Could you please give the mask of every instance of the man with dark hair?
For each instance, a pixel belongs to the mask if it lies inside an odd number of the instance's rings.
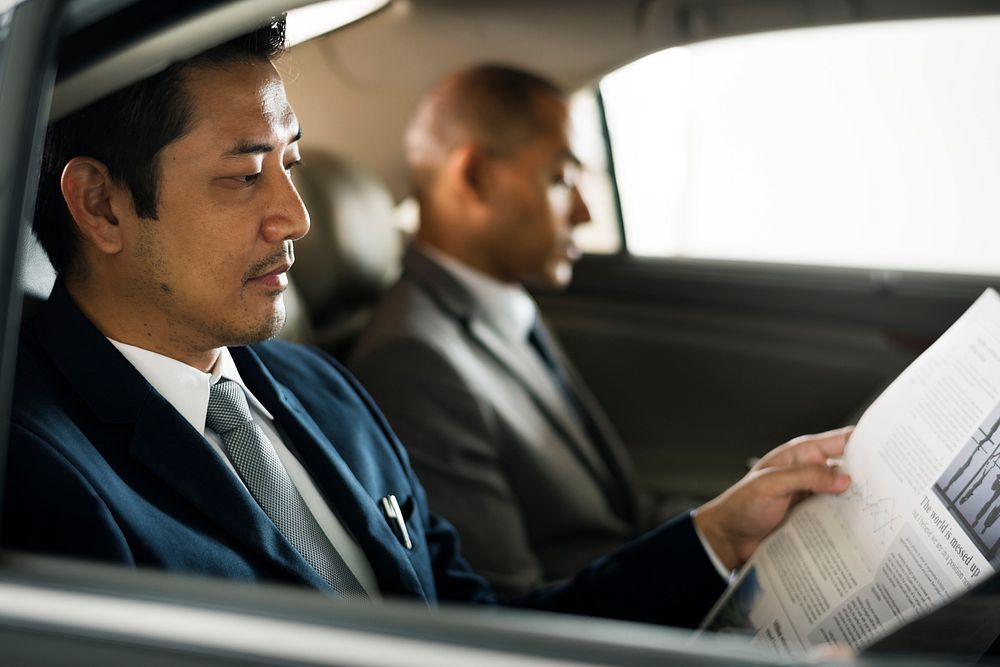
[[[566,98],[553,84],[531,73],[500,65],[479,65],[452,74],[431,88],[419,105],[406,134],[406,153],[420,208],[420,227],[405,257],[402,277],[380,304],[348,363],[379,405],[407,449],[433,509],[457,527],[469,563],[502,594],[518,595],[546,583],[564,580],[588,562],[652,528],[669,517],[667,503],[656,503],[639,489],[630,458],[612,426],[539,319],[536,304],[522,285],[558,290],[569,283],[577,253],[571,232],[591,217],[577,187],[579,164],[570,146],[569,110]]]
[[[60,273],[47,305],[24,329],[18,358],[0,544],[10,548],[248,580],[290,581],[354,600],[393,594],[426,601],[494,602],[492,590],[462,560],[453,528],[432,514],[399,442],[365,392],[335,361],[319,352],[281,342],[262,342],[279,330],[284,318],[282,295],[293,259],[293,242],[308,231],[308,216],[287,172],[298,162],[300,129],[271,60],[276,50],[243,47],[280,42],[280,20],[248,40],[238,40],[175,66],[59,123],[48,142],[46,197],[35,226]],[[723,586],[698,543],[689,519],[660,528],[583,570],[573,582],[533,592],[515,603],[550,610],[686,625],[696,623]],[[842,436],[788,445],[769,456],[759,473],[743,481],[702,511],[702,531],[723,559],[742,560],[780,520],[796,492],[841,491],[848,480],[825,462],[844,448]],[[53,187],[56,175],[66,215],[60,215]]]
[[[284,53],[284,22],[276,20],[272,25],[228,42],[183,62],[174,64],[162,72],[110,95],[50,126],[47,134],[33,227],[35,233],[57,272],[72,270],[71,260],[77,256],[78,236],[71,213],[64,202],[61,187],[64,166],[74,157],[84,155],[98,159],[105,167],[112,180],[128,189],[135,212],[140,218],[157,220],[158,155],[161,149],[187,132],[193,123],[191,101],[183,92],[183,75],[186,70],[220,67],[235,63],[269,62]]]

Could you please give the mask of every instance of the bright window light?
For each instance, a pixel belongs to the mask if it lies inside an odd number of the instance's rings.
[[[651,55],[608,76],[601,82],[629,250],[642,255],[711,258],[1000,275],[1000,108],[1000,17],[978,17],[874,23],[769,33],[707,42]]]
[[[288,45],[293,46],[351,23],[380,9],[388,4],[391,0],[328,0],[288,11],[286,31]]]

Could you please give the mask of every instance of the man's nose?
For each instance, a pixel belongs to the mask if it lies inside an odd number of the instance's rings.
[[[588,207],[580,191],[578,186],[572,188],[571,195],[572,198],[570,216],[569,220],[572,228],[591,221],[591,215]]]
[[[270,243],[280,243],[287,240],[297,240],[305,236],[310,227],[310,220],[308,212],[291,179],[286,172],[278,185],[272,195],[269,213],[265,219],[262,228],[262,236]]]

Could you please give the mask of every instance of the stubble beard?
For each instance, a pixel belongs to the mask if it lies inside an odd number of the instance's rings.
[[[161,257],[156,241],[154,225],[159,223],[155,220],[144,220],[145,226],[141,228],[136,254],[146,268],[138,282],[143,288],[137,293],[141,299],[153,299],[159,310],[177,325],[168,335],[183,348],[195,350],[224,347],[250,345],[268,340],[276,336],[284,326],[286,315],[282,288],[256,294],[255,298],[272,299],[272,306],[264,316],[254,316],[246,307],[246,293],[242,290],[229,315],[216,313],[224,317],[210,321],[203,318],[203,314],[189,312],[186,305],[179,302],[167,266]],[[286,256],[293,257],[290,245],[254,264],[244,278],[243,290],[249,277]]]
[[[245,322],[239,322],[230,320],[219,323],[213,327],[214,331],[206,332],[219,341],[219,346],[239,346],[250,345],[266,341],[276,336],[284,326],[286,319],[286,311],[283,299],[283,290],[275,290],[263,295],[275,299],[274,307],[267,317]]]

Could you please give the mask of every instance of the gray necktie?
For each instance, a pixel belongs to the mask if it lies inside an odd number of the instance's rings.
[[[211,386],[206,422],[208,427],[219,435],[226,453],[244,484],[281,533],[299,553],[326,581],[334,591],[346,597],[367,599],[367,593],[323,532],[298,492],[264,432],[252,419],[247,401],[242,389],[237,383],[224,379]]]

